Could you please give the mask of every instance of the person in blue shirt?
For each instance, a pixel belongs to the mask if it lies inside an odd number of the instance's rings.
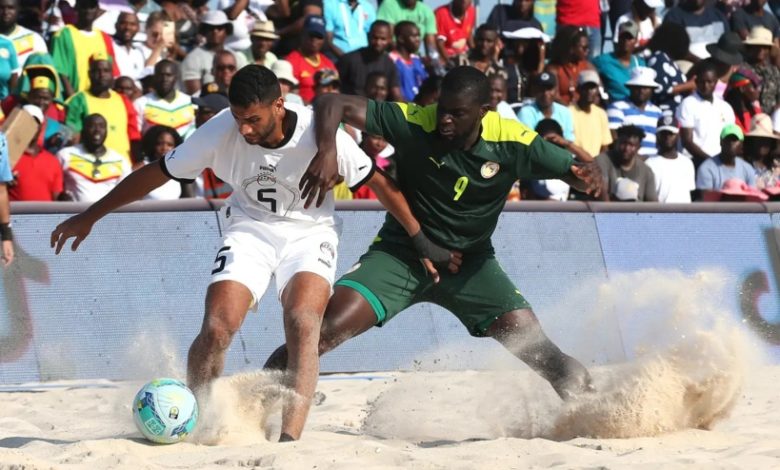
[[[563,130],[563,137],[568,140],[573,141],[575,138],[574,133],[573,118],[571,112],[567,107],[555,102],[558,90],[557,80],[555,76],[547,72],[544,72],[537,76],[533,84],[534,102],[524,105],[517,114],[520,121],[531,129],[535,129],[537,125],[542,119],[549,118],[558,122]]]
[[[367,36],[371,26],[376,18],[376,8],[366,0],[324,0],[324,6],[323,15],[325,20],[327,44],[334,57],[338,58],[345,54],[364,47],[368,46]]]
[[[0,259],[4,267],[10,266],[14,258],[14,254],[13,237],[10,225],[10,205],[7,185],[14,180],[11,169],[7,139],[4,133],[0,132],[0,240],[2,240],[2,249],[0,255]]]
[[[718,191],[722,189],[725,182],[731,179],[741,180],[749,186],[755,188],[757,178],[755,169],[743,159],[738,156],[742,151],[742,144],[744,140],[744,135],[741,129],[735,124],[729,124],[722,129],[721,136],[721,153],[705,160],[698,168],[696,176],[696,189],[703,191]]]
[[[16,89],[18,79],[21,69],[16,51],[12,42],[8,39],[4,37],[0,37],[0,99],[4,99],[9,95],[11,91]]]
[[[618,41],[613,52],[599,55],[592,62],[601,76],[605,89],[611,102],[623,100],[627,100],[630,94],[625,84],[631,77],[631,71],[638,66],[645,66],[645,60],[633,54],[638,44],[639,26],[633,21],[626,21],[619,26],[618,33]]]
[[[396,65],[398,72],[399,83],[403,97],[406,101],[412,101],[419,91],[421,84],[427,79],[428,75],[420,58],[415,52],[419,50],[421,39],[420,30],[415,23],[408,21],[402,21],[395,25],[394,32],[396,39],[396,50],[390,53],[390,57]]]

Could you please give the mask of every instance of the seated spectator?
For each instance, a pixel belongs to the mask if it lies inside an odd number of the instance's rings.
[[[271,70],[277,77],[279,81],[282,93],[282,97],[288,102],[304,105],[302,98],[297,93],[299,82],[293,73],[293,67],[288,61],[279,59],[275,62],[271,68]]]
[[[534,129],[541,119],[548,118],[553,119],[559,123],[563,130],[563,136],[568,140],[574,140],[574,133],[572,117],[571,113],[567,107],[555,102],[558,87],[555,77],[549,73],[544,72],[535,79],[533,90],[535,100],[531,103],[524,105],[518,113],[519,120],[528,127]]]
[[[577,92],[578,100],[569,106],[572,116],[575,139],[575,143],[583,148],[591,155],[597,155],[606,151],[607,147],[614,141],[610,131],[607,113],[599,106],[601,81],[597,72],[593,70],[584,70],[579,75]]]
[[[492,9],[486,21],[486,23],[494,27],[501,33],[512,31],[516,31],[525,28],[535,28],[546,32],[551,35],[556,33],[546,31],[540,22],[535,17],[534,4],[534,0],[514,0],[509,4],[497,3]]]
[[[384,73],[376,71],[368,74],[366,78],[366,81],[363,93],[367,98],[377,101],[386,101],[389,93],[388,80]]]
[[[762,113],[761,107],[759,101],[761,82],[757,75],[751,71],[743,68],[740,68],[730,76],[728,88],[725,94],[724,99],[732,108],[735,114],[736,122],[744,132],[748,132],[751,127],[751,121],[754,116]]]
[[[698,72],[695,80],[696,91],[684,99],[675,114],[681,125],[680,135],[683,146],[688,156],[692,158],[696,167],[704,161],[720,152],[720,134],[718,130],[735,123],[735,116],[731,107],[723,100],[714,95],[717,78],[716,68],[713,63],[705,61],[698,67]]]
[[[619,17],[615,24],[614,29],[619,31],[621,25],[626,22],[631,21],[635,22],[638,26],[636,53],[642,52],[647,46],[660,22],[656,16],[656,10],[665,6],[663,0],[633,0],[631,3],[631,11]],[[618,35],[614,35],[613,42],[618,43]]]
[[[510,36],[504,35],[505,46],[501,52],[502,62],[507,74],[507,102],[512,103],[521,102],[527,98],[530,79],[543,72],[545,67],[546,47],[545,43],[550,38],[539,30],[527,28],[514,33]],[[517,36],[526,36],[521,39]]]
[[[309,104],[314,97],[314,74],[318,71],[324,69],[336,70],[335,66],[321,51],[324,45],[325,29],[323,18],[318,16],[308,16],[304,22],[304,34],[299,48],[288,55],[286,59],[292,66],[294,75],[299,83],[299,93],[305,104]]]
[[[780,36],[780,22],[775,15],[765,10],[766,0],[747,0],[742,7],[736,9],[732,14],[730,20],[731,29],[739,35],[744,40],[748,38],[750,30],[756,27],[762,27],[770,31],[773,42],[780,46],[778,39]]]
[[[758,26],[752,29],[747,37],[743,42],[745,53],[745,62],[742,67],[753,72],[760,77],[762,84],[760,91],[759,100],[762,110],[767,113],[771,113],[780,102],[780,69],[770,61],[770,55],[773,44],[771,32],[765,28]]]
[[[215,8],[225,12],[229,20],[231,20],[233,27],[233,32],[226,40],[225,45],[232,50],[242,53],[247,52],[251,46],[250,32],[256,24],[267,21],[266,11],[275,3],[273,1],[263,0],[219,0]]]
[[[637,45],[638,27],[633,20],[622,23],[618,32],[618,39],[614,52],[601,55],[592,62],[600,74],[611,102],[629,99],[629,91],[625,84],[631,77],[632,70],[637,67],[646,65],[644,59],[633,54]]]
[[[186,56],[186,52],[178,45],[177,39],[175,33],[175,27],[173,22],[168,20],[164,13],[160,11],[156,11],[151,13],[148,17],[145,26],[146,39],[139,46],[144,55],[145,63],[145,68],[150,68],[157,64],[160,60],[165,59],[178,60]]]
[[[450,62],[450,67],[461,66],[470,66],[476,68],[484,73],[488,76],[495,75],[501,75],[507,79],[507,74],[503,67],[497,61],[499,46],[499,38],[497,30],[494,27],[484,24],[477,28],[475,35],[475,47],[471,49],[468,53],[461,54],[452,58]]]
[[[386,21],[392,26],[403,21],[410,21],[416,24],[420,29],[424,46],[427,57],[430,61],[432,66],[444,65],[439,56],[436,41],[437,30],[435,17],[432,9],[421,1],[415,0],[389,0],[381,2],[377,12],[377,19]]]
[[[683,27],[675,23],[664,23],[656,29],[656,33],[647,45],[648,56],[646,65],[656,71],[656,80],[661,86],[654,91],[652,101],[663,110],[668,110],[674,113],[685,95],[695,90],[695,84],[693,80],[689,80],[676,62],[684,59],[688,53],[690,40],[686,31]]]
[[[8,183],[8,193],[11,201],[56,201],[63,191],[63,170],[57,157],[42,147],[38,143],[43,132],[38,132],[31,140],[23,153],[12,169],[13,181]],[[41,110],[36,106],[29,104],[24,106],[25,111],[34,117],[38,123],[43,122],[44,116]]]
[[[565,139],[562,135],[563,131],[559,123],[555,120],[546,118],[539,121],[534,130],[545,140],[572,153],[575,159],[582,162],[591,162],[595,159],[583,149],[572,142]],[[552,180],[532,180],[530,186],[531,190],[537,199],[561,201],[565,201],[569,199],[571,189],[568,184],[558,179]]]
[[[401,99],[405,101],[412,101],[418,93],[422,84],[428,76],[422,61],[415,51],[419,50],[420,42],[420,34],[419,29],[414,23],[407,21],[402,21],[395,26],[394,31],[396,38],[396,50],[389,53],[391,59],[395,64],[399,79],[399,83],[401,94]]]
[[[558,29],[558,33],[551,43],[550,50],[550,61],[545,70],[556,76],[559,85],[558,96],[559,101],[566,105],[577,101],[576,91],[578,77],[583,70],[595,70],[594,66],[588,61],[589,46],[587,33],[583,30],[572,27],[563,27]]]
[[[564,26],[568,26],[582,29],[587,33],[590,46],[590,58],[591,60],[601,54],[602,39],[601,34],[601,9],[599,0],[557,0],[556,5],[556,19],[559,29]]]
[[[277,1],[266,10],[267,17],[273,21],[276,33],[281,37],[275,45],[273,51],[278,57],[285,57],[298,47],[304,29],[303,24],[305,18],[311,16],[323,16],[323,0],[302,0],[294,2],[288,2],[286,5]]]
[[[670,22],[678,24],[685,28],[691,41],[689,52],[689,59],[694,62],[710,57],[705,46],[717,42],[720,37],[730,29],[726,16],[705,0],[681,0],[680,4],[669,9],[664,17],[664,22]]]
[[[315,85],[315,97],[331,93],[340,93],[341,83],[339,75],[335,70],[325,69],[316,72],[314,77]]]
[[[393,158],[394,152],[394,148],[385,140],[381,136],[373,135],[363,132],[360,144],[361,149],[371,158],[373,159],[377,167],[393,179],[395,178],[395,163]],[[377,199],[376,194],[369,188],[365,184],[353,193],[353,199]]]
[[[215,52],[213,59],[211,73],[215,81],[202,85],[202,89],[210,86],[210,92],[218,91],[227,94],[232,78],[238,70],[235,54],[226,50]]]
[[[278,58],[271,50],[275,41],[280,38],[275,32],[273,22],[269,21],[256,21],[250,34],[251,44],[251,52],[255,64],[262,65],[270,69]]]
[[[21,70],[21,65],[18,61],[17,53],[12,42],[7,38],[0,36],[0,100],[4,99],[10,95],[16,88]]]
[[[660,86],[655,81],[655,70],[645,67],[637,67],[632,71],[631,78],[625,84],[630,94],[627,100],[613,102],[608,108],[607,113],[614,139],[616,130],[626,125],[631,124],[641,128],[645,135],[638,154],[645,158],[656,153],[656,125],[662,114],[662,110],[650,101],[654,91]]]
[[[100,199],[116,186],[117,183],[131,172],[131,167],[127,158],[105,145],[108,129],[108,125],[105,118],[99,114],[90,114],[85,117],[80,127],[81,131],[80,143],[70,147],[63,148],[57,155],[64,172],[64,187],[65,199],[83,202],[94,202]]]
[[[451,57],[465,53],[474,46],[473,35],[476,19],[476,10],[471,0],[454,0],[435,9],[434,13],[437,29],[437,46],[443,63],[447,63]]]
[[[4,12],[0,17],[0,36],[12,42],[17,55],[17,61],[20,66],[24,65],[29,55],[33,53],[39,53],[48,54],[48,48],[46,42],[39,33],[18,24],[19,14],[19,0],[0,0],[0,7]]]
[[[414,99],[414,103],[420,106],[427,106],[437,102],[440,94],[441,88],[442,77],[435,76],[431,76],[425,79],[420,87],[418,92]]]
[[[134,39],[140,28],[138,18],[135,13],[123,12],[118,15],[115,29],[116,31],[113,38],[113,50],[120,76],[128,76],[134,79],[139,79],[146,65],[146,59],[143,51],[139,45],[135,44]]]
[[[360,94],[364,88],[367,75],[373,72],[380,72],[386,75],[389,81],[390,93],[394,100],[401,100],[401,92],[398,82],[398,72],[393,60],[388,54],[387,50],[392,41],[392,31],[390,26],[386,21],[378,20],[373,23],[368,34],[368,46],[344,54],[338,62],[337,66],[338,74],[341,78],[341,92],[347,94]]]
[[[178,131],[174,128],[162,125],[154,125],[146,130],[143,136],[141,145],[143,158],[143,165],[147,165],[165,157],[165,155],[183,142],[183,140]],[[188,197],[193,197],[194,193],[193,183],[185,183],[170,179],[166,183],[146,195],[143,199],[148,200],[173,200]]]
[[[232,187],[217,177],[212,170],[207,168],[196,180],[194,190],[196,196],[211,199],[226,199],[232,192]],[[197,105],[196,124],[196,128],[199,128],[219,112],[229,107],[229,101],[226,95],[219,93],[207,93],[193,99],[193,104]]]
[[[366,0],[324,0],[323,16],[325,21],[326,35],[326,42],[329,50],[337,59],[346,54],[367,46],[369,31],[376,19],[376,10],[372,3]]]
[[[233,26],[223,11],[217,10],[208,12],[202,17],[199,28],[200,34],[207,38],[204,45],[196,47],[187,54],[181,66],[182,77],[186,93],[191,95],[199,91],[203,84],[213,82],[212,68],[214,56],[217,51],[228,50],[234,53],[238,69],[247,64],[246,56],[226,48],[225,43],[227,36],[231,34]]]
[[[737,155],[742,154],[742,146],[744,135],[741,129],[735,124],[727,124],[720,133],[721,147],[721,152],[713,157],[706,160],[699,166],[696,176],[696,189],[703,191],[718,191],[723,187],[727,180],[737,179],[754,188],[756,187],[757,180],[755,171],[751,165]]]
[[[708,61],[714,63],[719,78],[714,91],[716,97],[723,98],[728,87],[729,80],[732,73],[737,67],[743,63],[743,57],[741,53],[742,47],[741,41],[737,34],[728,32],[721,36],[717,43],[707,45],[707,50],[710,54]],[[698,67],[694,67],[691,72],[694,76]]]
[[[780,136],[773,132],[771,118],[764,113],[755,115],[751,122],[751,128],[749,132],[745,134],[743,158],[752,165],[758,175],[757,186],[760,189],[776,186],[774,171],[774,158],[778,148],[778,140],[780,140]]]
[[[599,155],[596,159],[606,180],[612,200],[623,201],[656,202],[658,198],[656,191],[656,186],[653,172],[638,155],[641,143],[644,138],[644,131],[636,125],[627,125],[618,129],[616,143],[611,150],[604,154]]]
[[[515,112],[506,100],[507,94],[507,83],[505,79],[497,74],[489,78],[491,90],[490,110],[498,112],[501,117],[517,121],[518,118]]]
[[[79,92],[69,98],[66,103],[67,107],[66,125],[78,133],[82,131],[82,124],[87,116],[97,114],[108,123],[107,137],[104,136],[106,146],[110,149],[126,158],[128,162],[135,161],[139,156],[140,133],[138,127],[138,116],[131,102],[124,96],[117,93],[111,89],[113,82],[111,58],[105,55],[96,55],[91,58],[89,71],[90,85],[88,90]]]
[[[130,77],[125,76],[121,76],[116,78],[114,82],[113,90],[122,95],[126,96],[131,102],[136,100],[137,98],[141,96],[141,91],[136,85],[135,81]]]
[[[31,80],[39,76],[45,76],[51,80],[53,94],[53,105],[45,113],[50,117],[64,123],[66,113],[64,89],[63,82],[54,64],[54,60],[49,54],[43,53],[30,53],[21,73],[17,88],[10,97],[2,103],[3,109],[6,109],[7,100],[14,100],[9,106],[13,107],[20,99],[23,100],[25,95],[30,89]]]
[[[658,122],[657,127],[657,154],[647,159],[645,163],[652,169],[655,179],[658,201],[664,203],[691,203],[691,192],[696,189],[695,180],[695,171],[692,161],[678,152],[678,143],[679,125],[671,112],[665,112]]]
[[[177,63],[168,60],[164,60],[155,65],[153,79],[153,91],[137,99],[134,104],[138,119],[138,126],[145,135],[153,126],[166,126],[176,129],[183,138],[195,130],[195,107],[190,96],[179,91],[176,87],[180,76]],[[233,56],[228,51],[228,55]]]

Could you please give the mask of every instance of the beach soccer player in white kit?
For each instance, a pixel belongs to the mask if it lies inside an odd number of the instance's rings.
[[[107,195],[83,212],[58,225],[51,235],[51,244],[59,254],[68,238],[75,237],[71,249],[76,250],[98,220],[113,210],[142,197],[171,179],[193,180],[207,167],[235,189],[221,213],[224,230],[223,243],[217,254],[206,298],[205,315],[201,330],[190,348],[188,358],[188,384],[200,399],[223,370],[226,351],[248,312],[260,300],[273,276],[283,309],[285,335],[289,350],[286,381],[297,397],[284,404],[280,441],[296,440],[301,436],[319,374],[318,342],[321,320],[330,295],[335,276],[339,223],[335,217],[332,193],[323,194],[322,204],[306,207],[300,196],[299,182],[317,151],[312,111],[304,107],[284,102],[277,77],[265,67],[250,64],[234,75],[229,92],[230,108],[212,118],[181,145],[168,153],[165,157],[132,173]],[[352,189],[367,184],[391,214],[402,223],[410,236],[417,237],[420,257],[431,275],[438,279],[437,266],[456,272],[461,255],[436,246],[425,237],[402,194],[381,172],[375,170],[373,162],[344,131],[337,135],[338,173]]]

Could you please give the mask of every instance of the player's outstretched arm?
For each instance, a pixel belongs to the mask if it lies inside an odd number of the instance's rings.
[[[404,196],[394,183],[381,172],[377,170],[365,184],[376,193],[379,200],[383,205],[404,228],[411,238],[425,267],[432,277],[435,283],[439,282],[440,277],[437,269],[447,269],[453,273],[457,273],[462,261],[462,253],[455,251],[451,251],[437,245],[425,236],[418,221],[413,214]]]
[[[305,201],[305,205],[307,209],[316,198],[318,208],[325,199],[325,195],[338,183],[339,177],[336,148],[336,133],[342,121],[362,131],[365,130],[368,99],[364,97],[347,95],[326,94],[319,97],[314,104],[314,115],[316,139],[318,151],[300,180],[301,199]]]
[[[140,199],[147,194],[167,182],[170,178],[162,171],[159,160],[139,169],[130,174],[106,195],[83,212],[68,219],[57,226],[52,233],[50,243],[58,255],[69,238],[74,238],[71,249],[75,251],[83,240],[88,236],[94,224],[107,214],[122,206]]]

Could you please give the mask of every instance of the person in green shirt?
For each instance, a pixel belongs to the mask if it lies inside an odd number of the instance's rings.
[[[577,162],[569,152],[548,142],[520,122],[501,118],[496,112],[489,111],[490,80],[476,68],[461,66],[450,71],[444,78],[438,104],[424,107],[405,103],[377,102],[358,96],[322,96],[315,108],[318,152],[301,182],[302,197],[311,205],[317,193],[329,188],[328,178],[335,166],[335,134],[342,121],[363,131],[384,137],[395,149],[397,182],[428,240],[408,236],[394,218],[389,214],[374,243],[347,274],[338,279],[323,320],[319,345],[320,355],[375,326],[383,326],[401,311],[418,302],[431,302],[453,312],[473,336],[494,338],[549,382],[562,399],[570,399],[592,389],[590,375],[581,363],[564,353],[546,336],[530,306],[496,259],[491,237],[514,181],[521,179],[560,179],[580,190],[597,195],[602,191],[603,177],[595,162]],[[419,260],[419,244],[432,243],[450,250],[447,257],[428,257],[438,270],[426,270]],[[269,359],[265,367],[279,369],[286,363],[286,351],[283,345]]]
[[[436,20],[433,10],[419,0],[384,0],[379,7],[377,14],[377,19],[386,21],[391,24],[391,27],[402,21],[410,21],[416,24],[420,29],[427,57],[430,59],[432,66],[440,68],[444,66],[444,59],[439,55],[436,42],[437,30]]]

